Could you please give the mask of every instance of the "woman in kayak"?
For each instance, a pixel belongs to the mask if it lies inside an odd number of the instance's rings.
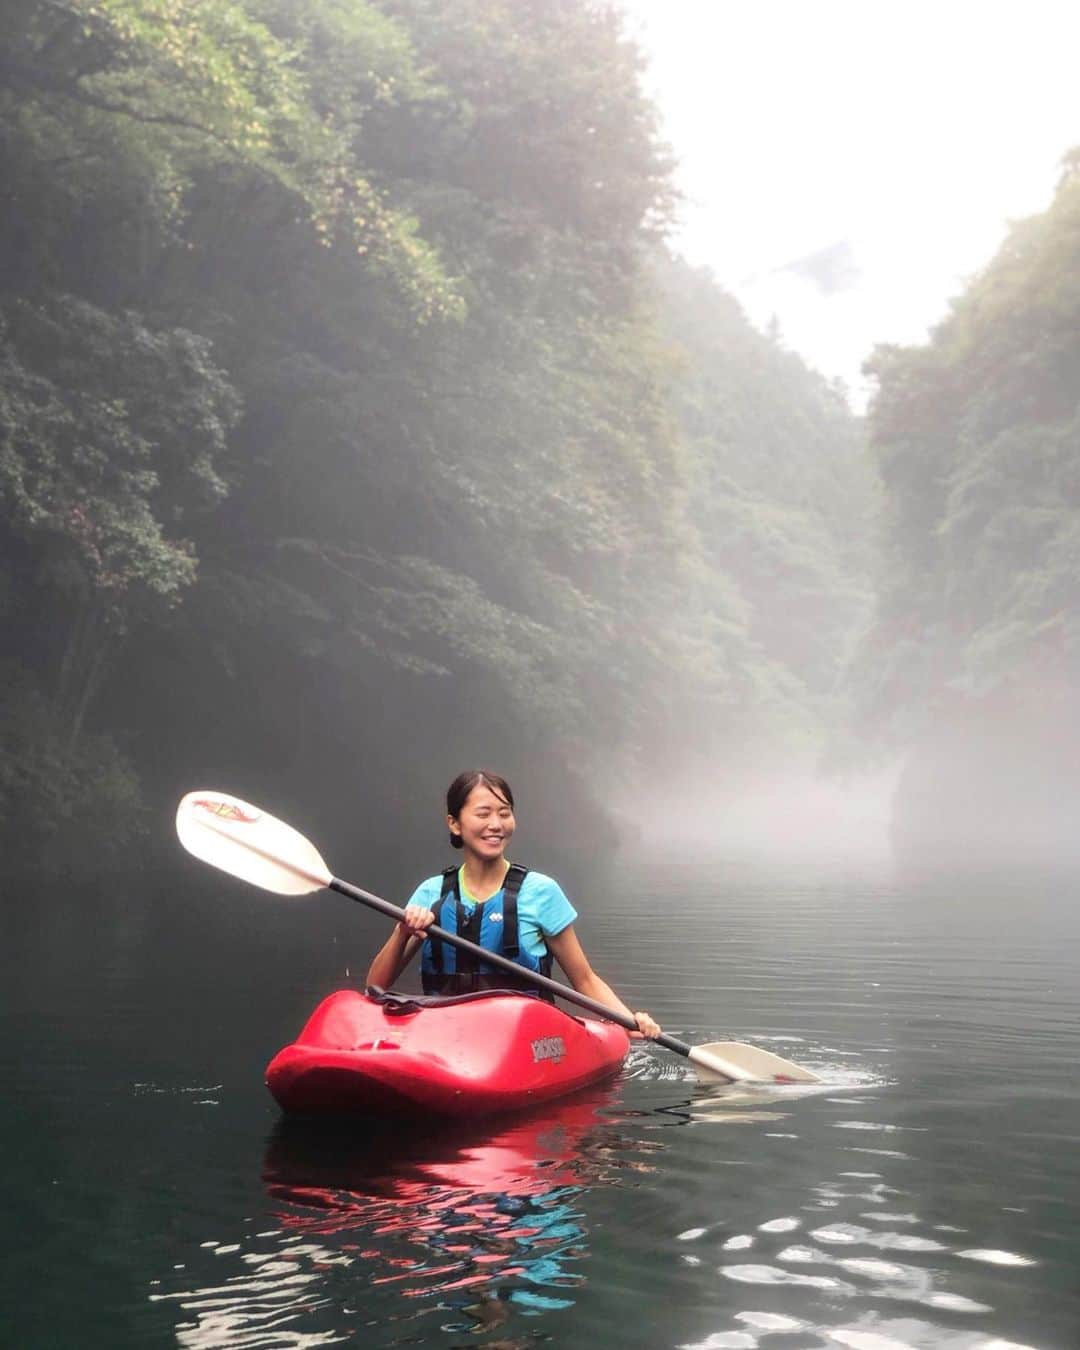
[[[515,828],[513,793],[504,778],[488,771],[474,770],[459,774],[447,791],[447,821],[452,846],[464,852],[464,864],[421,882],[407,905],[404,917],[370,965],[367,983],[389,989],[421,948],[424,993],[463,993],[486,988],[535,989],[529,981],[487,966],[476,969],[473,957],[447,943],[424,936],[432,923],[510,958],[527,970],[548,974],[554,957],[575,990],[635,1019],[641,1036],[656,1037],[662,1030],[647,1012],[632,1012],[592,968],[573,928],[577,913],[556,880],[510,863],[504,855]]]

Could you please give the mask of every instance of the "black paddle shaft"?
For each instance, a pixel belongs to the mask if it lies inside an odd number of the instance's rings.
[[[424,933],[442,940],[497,968],[505,970],[562,999],[632,1031],[638,1031],[638,1026],[634,1018],[527,968],[501,954],[488,950],[433,923]],[[340,879],[332,878],[328,884],[329,888],[382,914],[399,922],[404,920],[405,912],[402,908]],[[686,1043],[665,1033],[656,1038],[657,1043],[685,1057],[689,1056],[691,1047]]]

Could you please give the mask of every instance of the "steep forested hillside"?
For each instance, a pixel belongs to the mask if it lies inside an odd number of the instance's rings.
[[[748,710],[754,709],[752,745],[772,740],[782,755],[799,738],[817,742],[825,729],[835,734],[845,718],[844,673],[853,640],[869,614],[877,509],[877,481],[867,456],[863,430],[840,393],[776,339],[753,330],[736,302],[705,271],[668,261],[656,276],[664,327],[682,357],[671,388],[690,473],[692,516],[699,533],[713,607],[724,620],[724,666],[730,678],[741,677],[736,716],[745,730]]]
[[[925,348],[879,350],[871,367],[880,384],[870,423],[887,502],[886,551],[878,618],[858,664],[866,726],[913,748],[898,799],[897,830],[905,853],[1071,849],[1080,794],[1080,664],[1080,176],[1073,156],[1050,210],[1016,226],[992,263],[972,282]]]
[[[639,83],[639,59],[607,5],[519,0],[0,0],[0,627],[5,655],[0,713],[0,824],[11,855],[62,865],[109,840],[119,851],[185,787],[202,780],[320,816],[367,847],[386,842],[419,797],[437,814],[441,783],[465,763],[491,761],[526,779],[547,831],[603,841],[606,784],[659,759],[709,754],[727,739],[817,733],[859,602],[865,554],[842,520],[867,499],[854,420],[824,383],[751,327],[713,282],[656,259],[672,208],[670,165]]]

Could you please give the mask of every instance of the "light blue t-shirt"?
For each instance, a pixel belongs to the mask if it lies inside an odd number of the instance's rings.
[[[519,944],[521,950],[538,959],[546,954],[545,936],[556,936],[577,919],[577,912],[557,882],[551,877],[530,870],[523,879],[517,900]],[[426,879],[417,887],[408,903],[433,909],[441,894],[443,878],[439,875]],[[459,882],[462,903],[468,913],[476,902],[469,894],[459,871]],[[490,912],[496,909],[504,894],[502,888],[485,902]]]

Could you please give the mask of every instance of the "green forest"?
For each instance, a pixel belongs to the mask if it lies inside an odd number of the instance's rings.
[[[1051,209],[1015,225],[999,252],[958,298],[925,347],[878,349],[870,366],[879,386],[869,422],[884,500],[876,616],[849,677],[864,731],[907,752],[894,813],[900,847],[972,855],[1004,839],[1009,854],[1077,855],[1075,822],[1080,801],[1080,221],[1080,154],[1069,153]]]
[[[1002,785],[994,754],[1028,766],[992,804],[1011,819],[1017,788],[1052,775],[1055,808],[1078,795],[1080,757],[1053,728],[1076,703],[1080,346],[1080,172],[1070,163],[1051,210],[1019,226],[923,348],[878,350],[871,365],[878,389],[867,418],[772,334],[761,334],[714,278],[671,253],[675,169],[642,86],[642,59],[610,5],[554,0],[0,0],[0,664],[0,839],[12,867],[126,866],[160,839],[179,793],[200,784],[236,792],[367,849],[406,847],[418,800],[436,817],[444,784],[464,765],[488,763],[524,783],[543,835],[611,847],[627,826],[609,804],[685,778],[735,793],[748,765],[808,753],[835,764],[906,754],[898,811],[902,837],[917,847],[954,799]],[[1009,734],[985,749],[984,725]]]

